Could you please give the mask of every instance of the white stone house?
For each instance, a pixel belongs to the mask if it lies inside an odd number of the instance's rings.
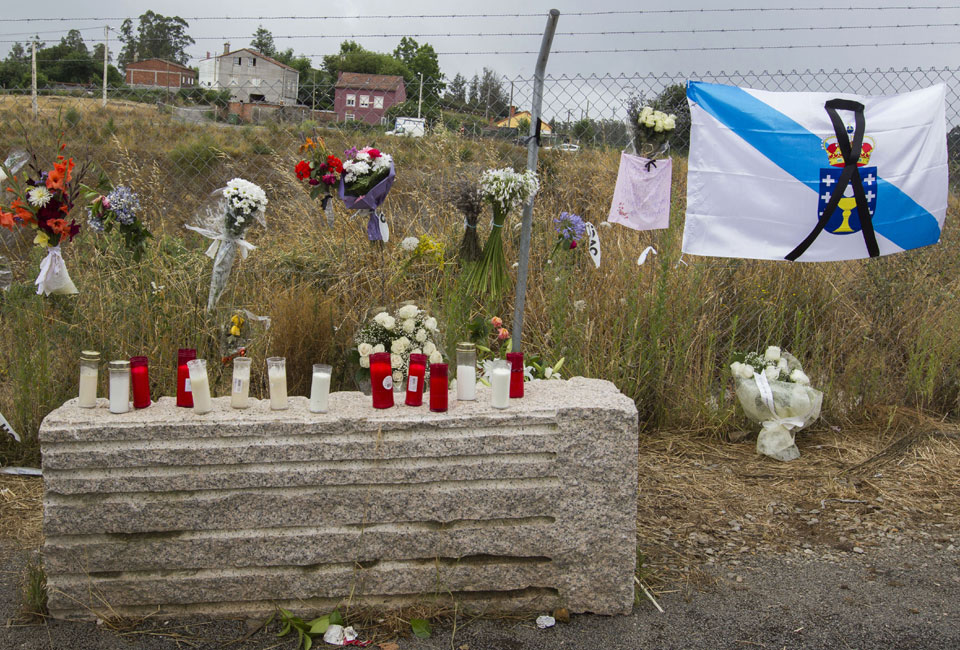
[[[204,59],[199,62],[199,87],[220,90],[229,89],[231,93],[231,100],[247,103],[263,103],[281,105],[296,105],[298,101],[298,88],[299,74],[297,70],[253,49],[245,48],[231,51],[227,42],[223,54]]]

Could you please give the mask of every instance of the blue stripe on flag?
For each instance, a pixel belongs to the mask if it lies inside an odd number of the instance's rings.
[[[687,89],[688,98],[730,129],[769,160],[815,192],[819,192],[819,169],[827,164],[826,154],[822,148],[822,139],[788,117],[738,87],[689,81]],[[939,239],[940,229],[935,217],[896,186],[881,178],[878,182],[877,208],[873,220],[874,230],[904,250],[936,243]],[[810,217],[812,226],[817,217],[814,212]]]

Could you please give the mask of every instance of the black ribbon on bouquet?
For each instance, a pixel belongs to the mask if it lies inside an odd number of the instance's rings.
[[[879,256],[879,250],[872,222],[869,206],[858,169],[858,163],[861,153],[865,128],[864,105],[856,101],[840,99],[827,100],[824,106],[831,120],[843,158],[844,164],[840,177],[818,222],[809,235],[792,251],[784,258],[793,262],[802,255],[822,232],[839,203],[848,185],[852,185],[864,240],[870,257]],[[853,111],[855,120],[855,128],[852,143],[837,110]]]

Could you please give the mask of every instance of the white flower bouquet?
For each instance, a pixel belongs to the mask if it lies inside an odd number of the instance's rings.
[[[480,261],[471,267],[467,276],[467,286],[472,292],[481,294],[498,295],[505,289],[509,278],[502,246],[502,232],[505,220],[510,211],[518,208],[533,197],[539,189],[539,182],[535,173],[529,169],[519,173],[510,168],[484,170],[480,180],[480,192],[485,200],[491,204],[493,209],[493,221],[491,231],[484,247]]]
[[[738,355],[730,367],[736,386],[736,394],[749,420],[762,424],[757,443],[757,452],[784,461],[794,460],[800,456],[795,440],[796,431],[809,425],[819,417],[823,398],[823,393],[810,387],[810,380],[795,357],[775,346],[769,346],[763,355],[755,352]]]
[[[187,228],[213,240],[205,254],[214,260],[207,309],[212,309],[219,300],[231,271],[238,248],[243,258],[255,247],[244,239],[245,231],[256,221],[266,226],[264,214],[268,201],[264,192],[259,186],[240,178],[234,178],[228,182],[227,186],[212,193],[210,201],[203,205],[195,218],[197,225],[186,225]]]
[[[377,313],[359,329],[355,337],[356,347],[352,355],[360,369],[354,377],[362,388],[369,384],[370,355],[382,352],[390,352],[394,386],[399,390],[404,387],[411,354],[425,354],[429,363],[443,363],[443,355],[439,346],[441,339],[437,320],[416,305],[408,303],[402,306],[391,314],[384,310]]]

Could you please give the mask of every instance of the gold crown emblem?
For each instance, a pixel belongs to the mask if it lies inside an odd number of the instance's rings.
[[[830,165],[836,167],[844,167],[844,161],[836,135],[823,139],[822,144],[822,148],[827,154]],[[875,147],[875,140],[870,136],[864,136],[859,159],[857,163],[858,167],[866,166],[869,162],[873,151]]]

